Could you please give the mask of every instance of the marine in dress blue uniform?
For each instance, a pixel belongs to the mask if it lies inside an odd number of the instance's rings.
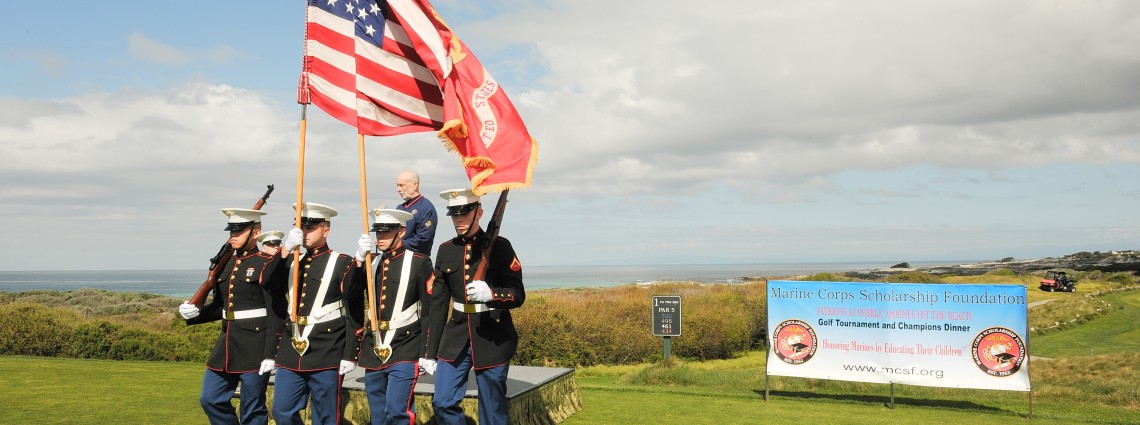
[[[420,363],[431,373],[434,369],[434,352],[427,358],[426,347],[430,310],[429,299],[434,289],[434,270],[429,257],[410,250],[403,244],[404,224],[413,217],[409,212],[391,209],[376,209],[371,212],[376,240],[367,234],[362,235],[358,243],[354,283],[345,293],[355,322],[363,326],[357,333],[362,336],[358,350],[359,366],[365,369],[365,387],[373,425],[415,424],[414,388],[420,373]],[[374,248],[378,248],[381,255],[374,257],[371,265],[374,269],[374,304],[369,305],[366,270],[363,261]],[[372,332],[370,324],[373,312],[377,317],[377,332]]]
[[[270,313],[275,305],[284,305],[286,267],[280,257],[259,251],[255,239],[259,236],[261,211],[245,209],[223,209],[228,218],[226,230],[230,232],[229,246],[236,250],[228,263],[218,266],[223,268],[215,283],[211,301],[199,309],[188,302],[180,306],[180,314],[190,325],[217,321],[221,321],[221,331],[208,358],[200,396],[200,402],[210,424],[267,424],[268,418],[266,403],[266,390],[281,331],[281,322]],[[232,403],[233,395],[240,382],[241,387],[240,398],[240,418]]]
[[[430,257],[434,242],[437,226],[437,215],[434,205],[426,198],[419,193],[419,176],[413,171],[408,170],[401,173],[397,178],[397,190],[404,202],[398,205],[396,209],[412,213],[412,218],[405,224],[406,230],[403,240],[405,246],[411,250]]]
[[[299,413],[311,401],[312,424],[339,424],[341,419],[340,396],[342,376],[354,368],[355,344],[354,328],[344,313],[342,291],[349,283],[353,260],[351,256],[333,252],[327,245],[330,221],[338,212],[323,204],[303,203],[301,228],[292,229],[286,239],[282,255],[290,257],[295,244],[303,244],[307,251],[300,261],[299,290],[295,291],[297,300],[291,298],[283,320],[285,333],[280,340],[276,361],[277,370],[272,408],[274,419],[280,425],[302,425]],[[296,309],[297,323],[292,322],[291,309]],[[290,287],[289,297],[295,292]]]
[[[457,237],[441,244],[436,257],[437,293],[433,295],[432,312],[452,310],[448,319],[446,314],[431,314],[429,328],[443,330],[429,334],[429,353],[434,346],[438,358],[433,403],[436,423],[448,425],[466,424],[465,416],[460,406],[466,387],[469,371],[474,367],[478,390],[478,423],[482,425],[507,425],[509,403],[506,397],[506,385],[509,363],[517,350],[518,336],[512,320],[510,310],[521,306],[525,300],[521,266],[509,241],[499,237],[489,258],[484,282],[473,278],[490,237],[478,226],[482,211],[478,198],[468,188],[441,192],[440,196],[448,202],[448,213],[457,231]]]
[[[271,230],[273,231],[262,232],[260,236],[257,237],[257,241],[261,247],[261,251],[271,255],[275,255],[279,253],[282,240],[284,236],[284,232],[277,230]]]

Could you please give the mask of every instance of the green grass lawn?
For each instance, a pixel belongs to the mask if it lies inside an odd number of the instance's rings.
[[[2,356],[0,360],[0,410],[0,424],[202,424],[207,422],[198,402],[202,376],[205,370],[203,364],[170,362],[109,361],[13,356]]]
[[[577,380],[582,389],[584,409],[567,420],[565,424],[625,423],[750,424],[763,417],[766,423],[832,423],[886,424],[909,423],[971,424],[1023,420],[1029,413],[1029,394],[1021,392],[942,388],[896,385],[895,390],[895,409],[889,408],[891,386],[882,384],[776,377],[769,377],[769,401],[764,401],[764,353],[755,352],[738,359],[697,363],[683,363],[668,368],[657,365],[588,368],[579,371]],[[1083,357],[1035,363],[1033,423],[1058,424],[1083,423],[1140,423],[1140,407],[1135,383],[1140,374],[1140,354],[1134,353],[1121,360],[1120,356]],[[1124,371],[1123,376],[1109,378],[1092,376],[1086,366],[1093,369]]]
[[[1063,357],[1115,353],[1140,352],[1140,290],[1114,293],[1098,297],[1112,306],[1109,313],[1076,327],[1059,331],[1031,340],[1030,352],[1035,356],[1054,357]]]

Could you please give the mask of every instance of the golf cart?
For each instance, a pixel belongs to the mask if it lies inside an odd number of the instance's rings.
[[[1047,271],[1044,277],[1040,282],[1039,288],[1043,291],[1050,292],[1058,291],[1069,292],[1075,292],[1076,281],[1069,278],[1065,271]]]

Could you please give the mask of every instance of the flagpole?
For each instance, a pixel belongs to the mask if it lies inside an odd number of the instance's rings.
[[[307,118],[307,104],[302,104],[302,115],[300,123],[299,152],[298,165],[297,192],[295,214],[295,228],[300,228],[303,205],[303,191],[305,152],[306,144]],[[299,305],[299,296],[300,246],[294,248],[293,254],[292,275],[291,321],[293,324],[293,338],[295,344],[300,343],[300,339],[297,326]]]
[[[368,222],[368,211],[365,151],[364,135],[358,132],[359,173],[360,177],[361,209],[363,229],[365,234],[369,233]],[[372,250],[370,249],[365,255],[365,262],[364,266],[366,271],[367,281],[368,306],[370,323],[369,325],[370,331],[376,332],[378,328],[378,321],[379,317],[374,286],[374,270],[372,266]],[[378,344],[379,340],[375,340],[373,344]]]

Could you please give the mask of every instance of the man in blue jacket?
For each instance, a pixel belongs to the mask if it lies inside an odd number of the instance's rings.
[[[408,249],[430,257],[434,242],[437,225],[437,215],[434,205],[419,193],[419,175],[414,171],[409,170],[399,173],[396,182],[397,191],[404,201],[395,208],[409,213],[413,216],[406,224],[406,231],[402,241]]]

